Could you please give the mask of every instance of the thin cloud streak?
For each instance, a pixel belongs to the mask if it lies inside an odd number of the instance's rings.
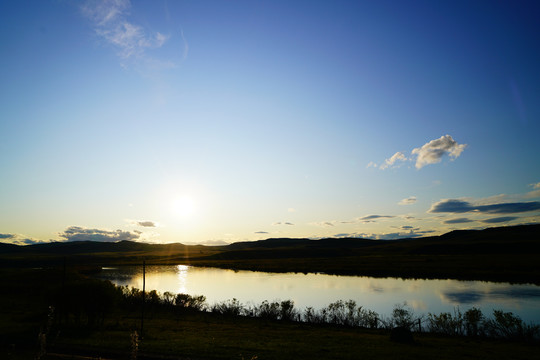
[[[518,217],[513,217],[509,216],[511,217],[499,217],[481,220],[481,222],[489,224],[494,223],[498,223],[509,222],[518,219]]]
[[[358,221],[365,222],[373,222],[378,219],[390,218],[394,218],[396,216],[386,215],[367,215],[369,216],[365,216],[358,219]]]
[[[525,202],[501,203],[486,205],[474,205],[467,201],[456,199],[444,199],[432,205],[428,212],[433,213],[460,213],[475,212],[491,214],[506,214],[527,212],[540,210],[540,202]]]
[[[446,220],[442,223],[447,224],[457,224],[466,223],[475,222],[475,220],[472,220],[468,218],[454,218],[456,219],[452,219]]]

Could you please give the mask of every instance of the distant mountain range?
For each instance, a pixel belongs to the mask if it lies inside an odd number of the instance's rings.
[[[365,275],[383,277],[447,278],[540,283],[540,224],[489,228],[482,230],[457,230],[439,236],[394,240],[379,240],[355,238],[329,238],[317,240],[292,238],[274,238],[257,241],[239,242],[222,246],[185,245],[180,243],[168,244],[154,244],[126,241],[112,243],[87,241],[46,243],[22,246],[0,243],[0,267],[58,267],[67,262],[72,267],[91,267],[99,270],[103,266],[130,265],[142,264],[143,260],[148,264],[170,265],[183,264],[189,265],[276,272],[321,272],[333,274]]]
[[[513,251],[509,245],[522,251],[522,247],[537,241],[540,246],[540,224],[496,227],[479,230],[455,230],[442,235],[417,238],[410,238],[395,240],[377,240],[361,238],[326,238],[318,240],[313,240],[305,238],[271,238],[264,240],[240,242],[220,246],[186,245],[180,243],[166,244],[159,244],[128,241],[110,242],[84,241],[42,243],[30,245],[17,245],[0,243],[0,254],[18,253],[35,254],[82,254],[166,251],[173,252],[183,252],[189,249],[197,250],[204,249],[210,249],[217,250],[221,253],[250,250],[281,249],[357,249],[371,247],[384,248],[388,250],[406,250],[410,253],[453,253],[465,251],[481,252],[488,253]]]

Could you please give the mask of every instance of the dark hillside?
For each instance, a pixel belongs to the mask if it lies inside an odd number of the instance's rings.
[[[111,243],[85,241],[81,242],[62,242],[24,246],[0,244],[0,267],[57,267],[66,262],[73,266],[90,266],[96,268],[102,266],[138,264],[145,260],[147,264],[185,264],[189,265],[276,272],[322,272],[336,274],[359,275],[382,277],[446,278],[540,283],[540,225],[509,226],[479,230],[455,231],[439,236],[397,240],[375,240],[355,238],[330,238],[318,240],[282,238],[236,243],[225,246],[191,246],[180,244],[151,244],[126,241]]]

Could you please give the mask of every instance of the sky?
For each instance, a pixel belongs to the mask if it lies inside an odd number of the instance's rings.
[[[0,12],[0,242],[20,244],[55,241],[134,241],[212,245],[279,237],[311,238],[346,237],[390,239],[437,235],[457,229],[540,223],[540,4],[536,1],[172,1],[105,0],[101,1],[47,0],[43,1],[2,1]]]

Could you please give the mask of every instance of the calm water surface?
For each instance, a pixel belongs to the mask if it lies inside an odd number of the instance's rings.
[[[457,306],[464,311],[474,306],[480,308],[485,315],[491,316],[493,309],[513,312],[527,322],[540,324],[540,286],[474,281],[440,280],[407,280],[392,278],[380,278],[318,274],[272,273],[205,268],[179,265],[175,266],[146,266],[146,290],[156,290],[161,293],[167,292],[206,296],[208,305],[235,298],[245,305],[258,304],[265,300],[293,300],[297,308],[301,310],[309,306],[320,309],[337,300],[355,300],[357,304],[383,315],[389,315],[395,305],[405,302],[419,314],[450,312]],[[142,267],[135,267],[104,268],[100,277],[119,285],[142,289]]]

